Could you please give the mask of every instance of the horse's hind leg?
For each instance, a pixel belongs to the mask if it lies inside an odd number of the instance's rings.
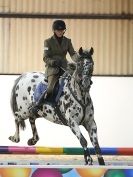
[[[37,130],[35,123],[35,118],[31,117],[30,116],[29,120],[31,127],[33,135],[33,137],[32,138],[28,140],[28,145],[31,145],[29,146],[34,145],[35,145],[39,139],[38,133]]]
[[[19,126],[20,124],[17,118],[15,120],[15,124],[16,130],[14,136],[10,136],[9,139],[10,140],[13,142],[19,143],[18,142],[20,141],[19,130]]]
[[[87,164],[92,165],[93,163],[93,161],[90,155],[89,149],[87,147],[87,142],[83,135],[82,134],[79,127],[75,121],[73,120],[75,119],[71,120],[69,123],[69,126],[74,134],[75,134],[78,139],[79,139],[80,143],[84,150],[84,156],[86,166]]]
[[[91,141],[95,149],[95,152],[98,158],[99,165],[105,165],[104,159],[103,159],[100,147],[98,142],[97,133],[97,127],[95,122],[93,118],[90,122],[89,120],[89,125],[88,122],[83,124],[84,128],[85,127],[89,134],[90,138]]]

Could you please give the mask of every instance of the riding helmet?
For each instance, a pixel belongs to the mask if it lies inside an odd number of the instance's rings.
[[[52,29],[55,30],[65,30],[66,29],[66,25],[64,21],[62,20],[57,20],[53,22]]]

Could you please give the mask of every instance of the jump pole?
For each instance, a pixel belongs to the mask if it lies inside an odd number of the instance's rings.
[[[18,146],[0,146],[0,154],[34,154],[51,155],[83,155],[83,149],[79,147],[38,147],[32,146],[34,147]],[[101,149],[102,155],[118,155],[125,156],[123,155],[133,156],[133,148],[126,147],[102,147]],[[95,155],[95,151],[94,148],[89,148],[90,152],[91,155]]]

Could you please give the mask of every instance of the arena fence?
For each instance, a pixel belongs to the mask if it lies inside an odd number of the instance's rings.
[[[34,147],[16,146],[0,146],[0,154],[36,154],[53,155],[83,155],[83,148],[77,147]],[[125,155],[132,156],[133,154],[133,148],[129,147],[111,147],[102,147],[101,149],[102,155]],[[88,148],[90,149],[90,153],[91,155],[95,155],[95,151],[94,148]]]
[[[36,155],[83,155],[83,149],[78,147],[45,147],[13,146],[0,146],[0,152],[1,156],[3,155],[7,155],[6,159],[3,159],[0,163],[0,177],[19,177],[17,176],[24,177],[53,177],[51,176],[58,177],[68,177],[72,176],[77,177],[81,176],[82,177],[112,177],[116,176],[121,177],[132,177],[133,171],[133,161],[129,162],[128,161],[118,162],[106,162],[106,166],[100,166],[96,164],[95,164],[91,166],[85,165],[82,162],[82,165],[70,165],[72,164],[67,165],[63,165],[61,161],[61,165],[57,165],[53,164],[53,157],[51,160],[52,160],[52,164],[50,163],[45,164],[43,159],[41,161],[36,158]],[[101,150],[103,155],[118,156],[133,156],[133,148],[115,147],[102,147]],[[33,154],[34,160],[30,158],[27,160],[20,157],[21,154],[25,155],[25,154],[29,155]],[[95,155],[95,153],[94,148],[90,148],[90,151],[91,155]],[[18,157],[19,158],[13,160],[12,154],[13,155],[14,155]]]

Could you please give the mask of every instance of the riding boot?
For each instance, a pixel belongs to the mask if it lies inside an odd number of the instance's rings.
[[[46,92],[44,92],[41,96],[39,100],[36,104],[37,105],[35,105],[32,107],[32,111],[34,114],[38,114],[37,113],[39,110],[40,106],[44,103],[44,99],[45,95]]]

